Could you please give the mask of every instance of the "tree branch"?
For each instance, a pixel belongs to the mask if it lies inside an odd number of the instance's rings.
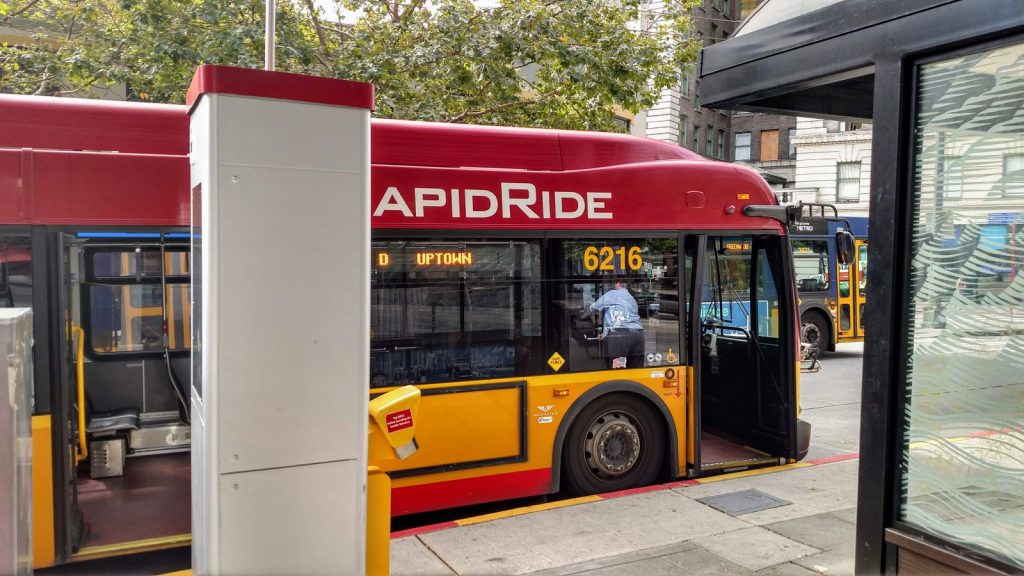
[[[99,79],[97,77],[93,77],[93,78],[80,84],[77,86],[67,90],[58,90],[55,95],[59,96],[78,93],[79,92],[94,85]]]
[[[420,8],[424,4],[425,0],[413,0],[407,4],[406,10],[402,11],[399,17],[402,21],[409,17],[412,13]],[[396,10],[398,4],[396,1]]]
[[[49,80],[51,77],[49,73],[44,73],[44,77],[40,80],[40,84],[38,88],[32,95],[45,95],[45,89]]]
[[[319,19],[316,8],[312,0],[304,0],[306,6],[309,11],[311,20],[313,24],[315,32],[317,36],[319,44],[325,58],[330,58],[331,54],[326,39],[324,29]],[[324,59],[317,57],[325,65]]]
[[[0,18],[0,22],[6,23],[31,9],[34,5],[38,4],[40,0],[31,0],[20,8],[14,10],[10,12],[1,19]]]
[[[332,32],[339,35],[344,37],[350,40],[354,40],[355,38],[353,35],[345,30],[328,26],[321,24],[322,28],[327,31]]]
[[[480,110],[466,110],[444,121],[448,123],[457,123],[468,118],[476,117],[514,107],[519,106],[529,106],[537,103],[538,101],[534,99],[524,99],[519,101],[504,103]]]

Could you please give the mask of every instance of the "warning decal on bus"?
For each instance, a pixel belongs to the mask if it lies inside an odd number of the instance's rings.
[[[556,352],[549,358],[548,363],[551,368],[557,372],[564,365],[565,361],[563,357],[557,352]]]
[[[413,426],[413,419],[410,408],[401,411],[386,415],[386,424],[388,433],[392,433]]]

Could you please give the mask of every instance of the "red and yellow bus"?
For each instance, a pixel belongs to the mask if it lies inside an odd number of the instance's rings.
[[[411,383],[423,392],[417,431],[419,451],[406,460],[373,461],[393,477],[393,512],[403,514],[555,492],[585,494],[634,488],[662,481],[795,461],[806,453],[810,427],[798,419],[799,327],[786,212],[757,173],[730,164],[711,162],[676,146],[622,135],[384,121],[372,122],[371,396]],[[189,528],[189,301],[188,119],[183,107],[0,95],[0,254],[9,305],[32,307],[35,327],[34,482],[36,566],[188,543]],[[592,305],[617,285],[634,300],[637,319],[609,327]]]

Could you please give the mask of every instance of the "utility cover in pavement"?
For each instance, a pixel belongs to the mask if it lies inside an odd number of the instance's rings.
[[[779,499],[755,489],[745,490],[698,499],[698,501],[730,515],[736,516],[787,505],[791,504],[791,502]]]

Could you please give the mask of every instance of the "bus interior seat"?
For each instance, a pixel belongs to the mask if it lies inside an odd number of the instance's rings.
[[[100,413],[92,413],[91,402],[87,397],[86,406],[86,434],[91,438],[89,445],[90,477],[96,479],[123,475],[123,471],[127,444],[127,437],[130,432],[140,428],[140,412],[138,408],[128,407]]]
[[[126,432],[139,429],[140,413],[137,408],[124,408],[116,410],[92,415],[87,421],[86,432],[91,435],[98,436],[114,435],[120,432]]]

